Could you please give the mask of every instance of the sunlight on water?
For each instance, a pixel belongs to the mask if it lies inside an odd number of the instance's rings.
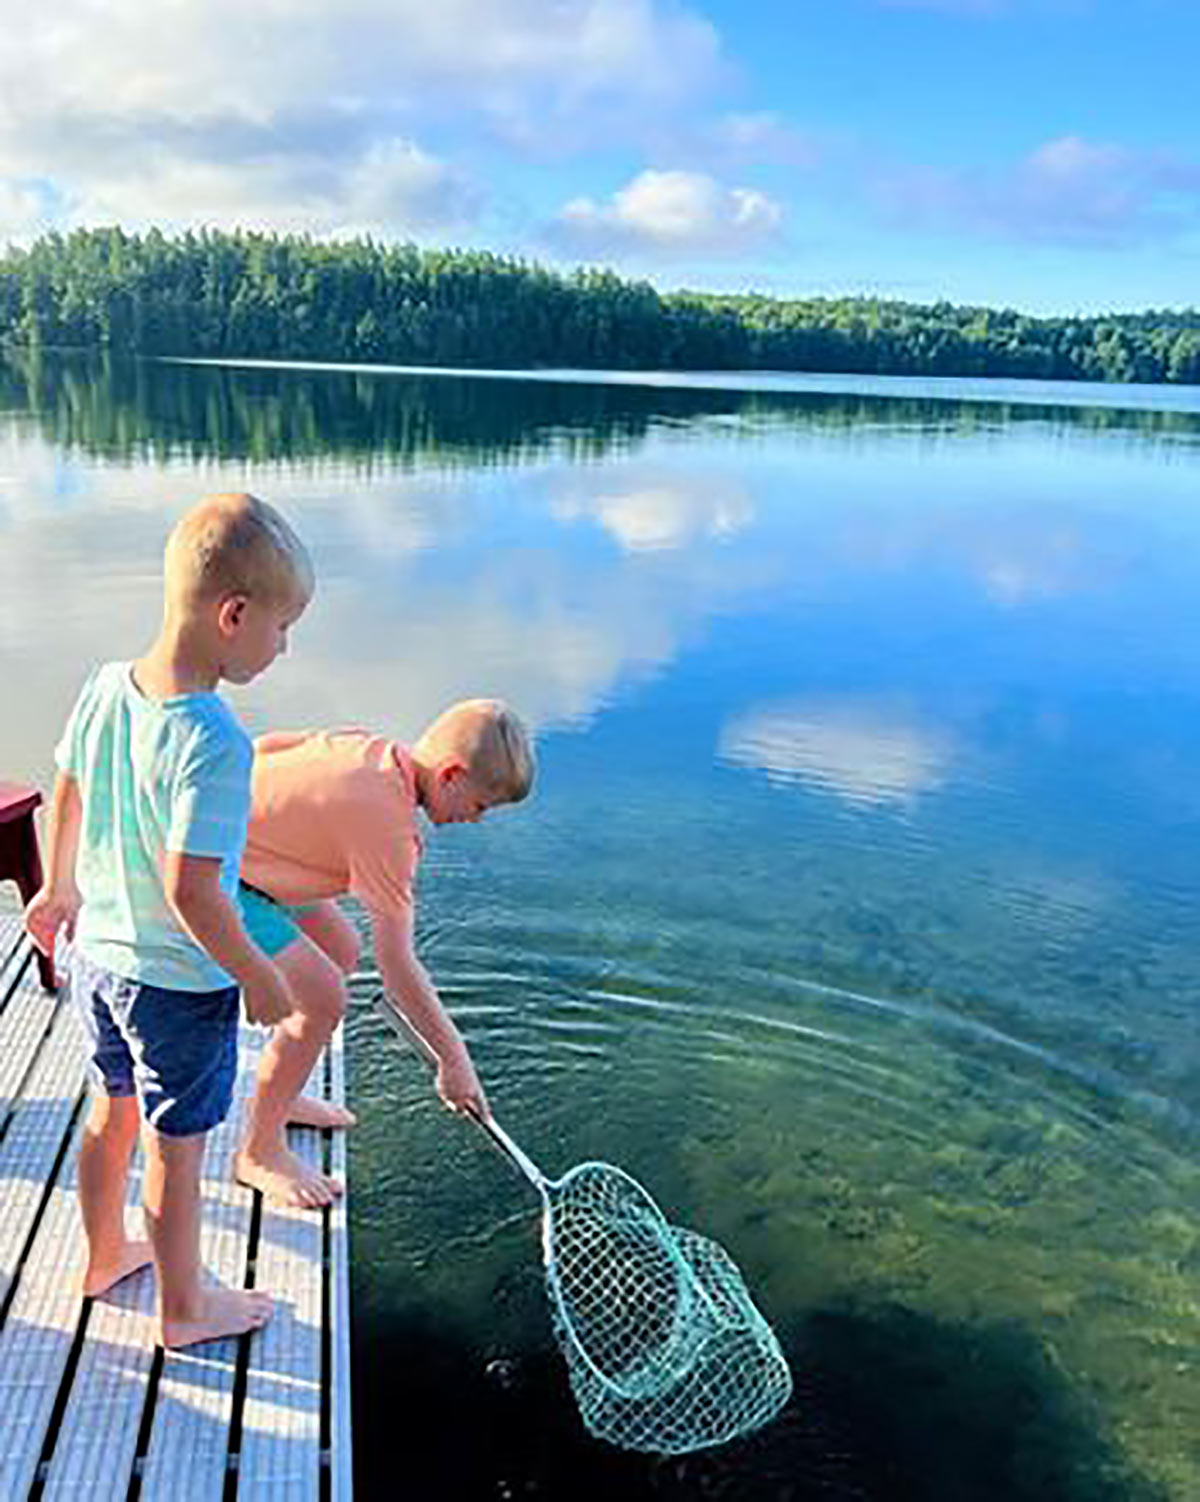
[[[1186,1502],[1200,1492],[1200,1036],[1195,1025],[1200,631],[1196,416],[1185,403],[1098,405],[1093,392],[892,391],[824,380],[750,389],[144,366],[99,368],[47,361],[0,377],[0,667],[5,685],[0,775],[48,781],[54,737],[89,663],[139,651],[158,619],[158,552],[173,515],[204,490],[250,486],[286,508],[317,555],[320,586],[288,659],[235,701],[253,728],[363,723],[409,738],[450,698],[484,691],[509,697],[539,731],[538,795],[477,829],[437,830],[421,870],[420,949],[469,1038],[499,1117],[550,1174],[588,1157],[617,1161],[648,1186],[669,1215],[726,1245],[785,1342],[799,1382],[789,1413],[759,1439],[674,1472],[584,1444],[549,1343],[533,1197],[470,1127],[439,1111],[420,1063],[405,1056],[371,1011],[372,973],[357,980],[349,1059],[357,1109],[352,1198],[358,1445],[379,1454],[399,1403],[427,1437],[429,1477],[459,1463],[465,1495],[638,1495]]]

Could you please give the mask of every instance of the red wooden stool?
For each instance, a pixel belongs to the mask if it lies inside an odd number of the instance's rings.
[[[28,786],[0,781],[0,879],[16,881],[23,903],[27,905],[42,883],[42,868],[33,813],[42,800],[40,792]],[[38,969],[44,988],[52,991],[57,987],[52,959],[37,952]]]

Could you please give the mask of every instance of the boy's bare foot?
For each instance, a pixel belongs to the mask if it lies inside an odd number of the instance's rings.
[[[337,1129],[353,1127],[357,1121],[356,1115],[346,1108],[311,1096],[301,1095],[293,1103],[288,1112],[287,1119],[288,1124]]]
[[[81,1280],[81,1291],[85,1297],[94,1297],[105,1293],[119,1282],[152,1262],[152,1246],[146,1239],[128,1240],[110,1254],[90,1258]]]
[[[185,1319],[162,1317],[160,1334],[162,1344],[170,1350],[207,1341],[235,1336],[262,1328],[272,1316],[271,1296],[263,1292],[238,1290],[218,1285],[203,1288],[193,1317]]]
[[[321,1208],[343,1193],[344,1187],[340,1179],[326,1175],[305,1163],[288,1149],[280,1147],[268,1152],[251,1152],[247,1147],[238,1152],[234,1160],[234,1173],[238,1181],[261,1192],[271,1202],[298,1208]]]

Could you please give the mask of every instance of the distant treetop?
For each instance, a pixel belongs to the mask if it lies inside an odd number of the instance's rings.
[[[0,341],[11,346],[101,348],[135,354],[462,366],[791,371],[1200,383],[1200,314],[1194,310],[1063,318],[1033,318],[1010,309],[913,304],[867,298],[776,299],[754,294],[661,293],[649,284],[593,268],[563,274],[526,261],[482,251],[432,250],[365,239],[329,243],[302,236],[207,230],[174,236],[109,228],[46,235],[30,247],[0,254]]]

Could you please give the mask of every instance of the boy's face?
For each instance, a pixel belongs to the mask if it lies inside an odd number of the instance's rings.
[[[452,760],[441,764],[435,773],[426,812],[433,823],[438,825],[463,822],[474,823],[479,821],[485,813],[503,800],[479,788],[473,781],[463,763]]]
[[[235,684],[247,684],[259,675],[287,650],[289,630],[302,615],[308,599],[266,600],[239,595],[229,597],[221,603],[218,619],[224,650],[222,677]]]

